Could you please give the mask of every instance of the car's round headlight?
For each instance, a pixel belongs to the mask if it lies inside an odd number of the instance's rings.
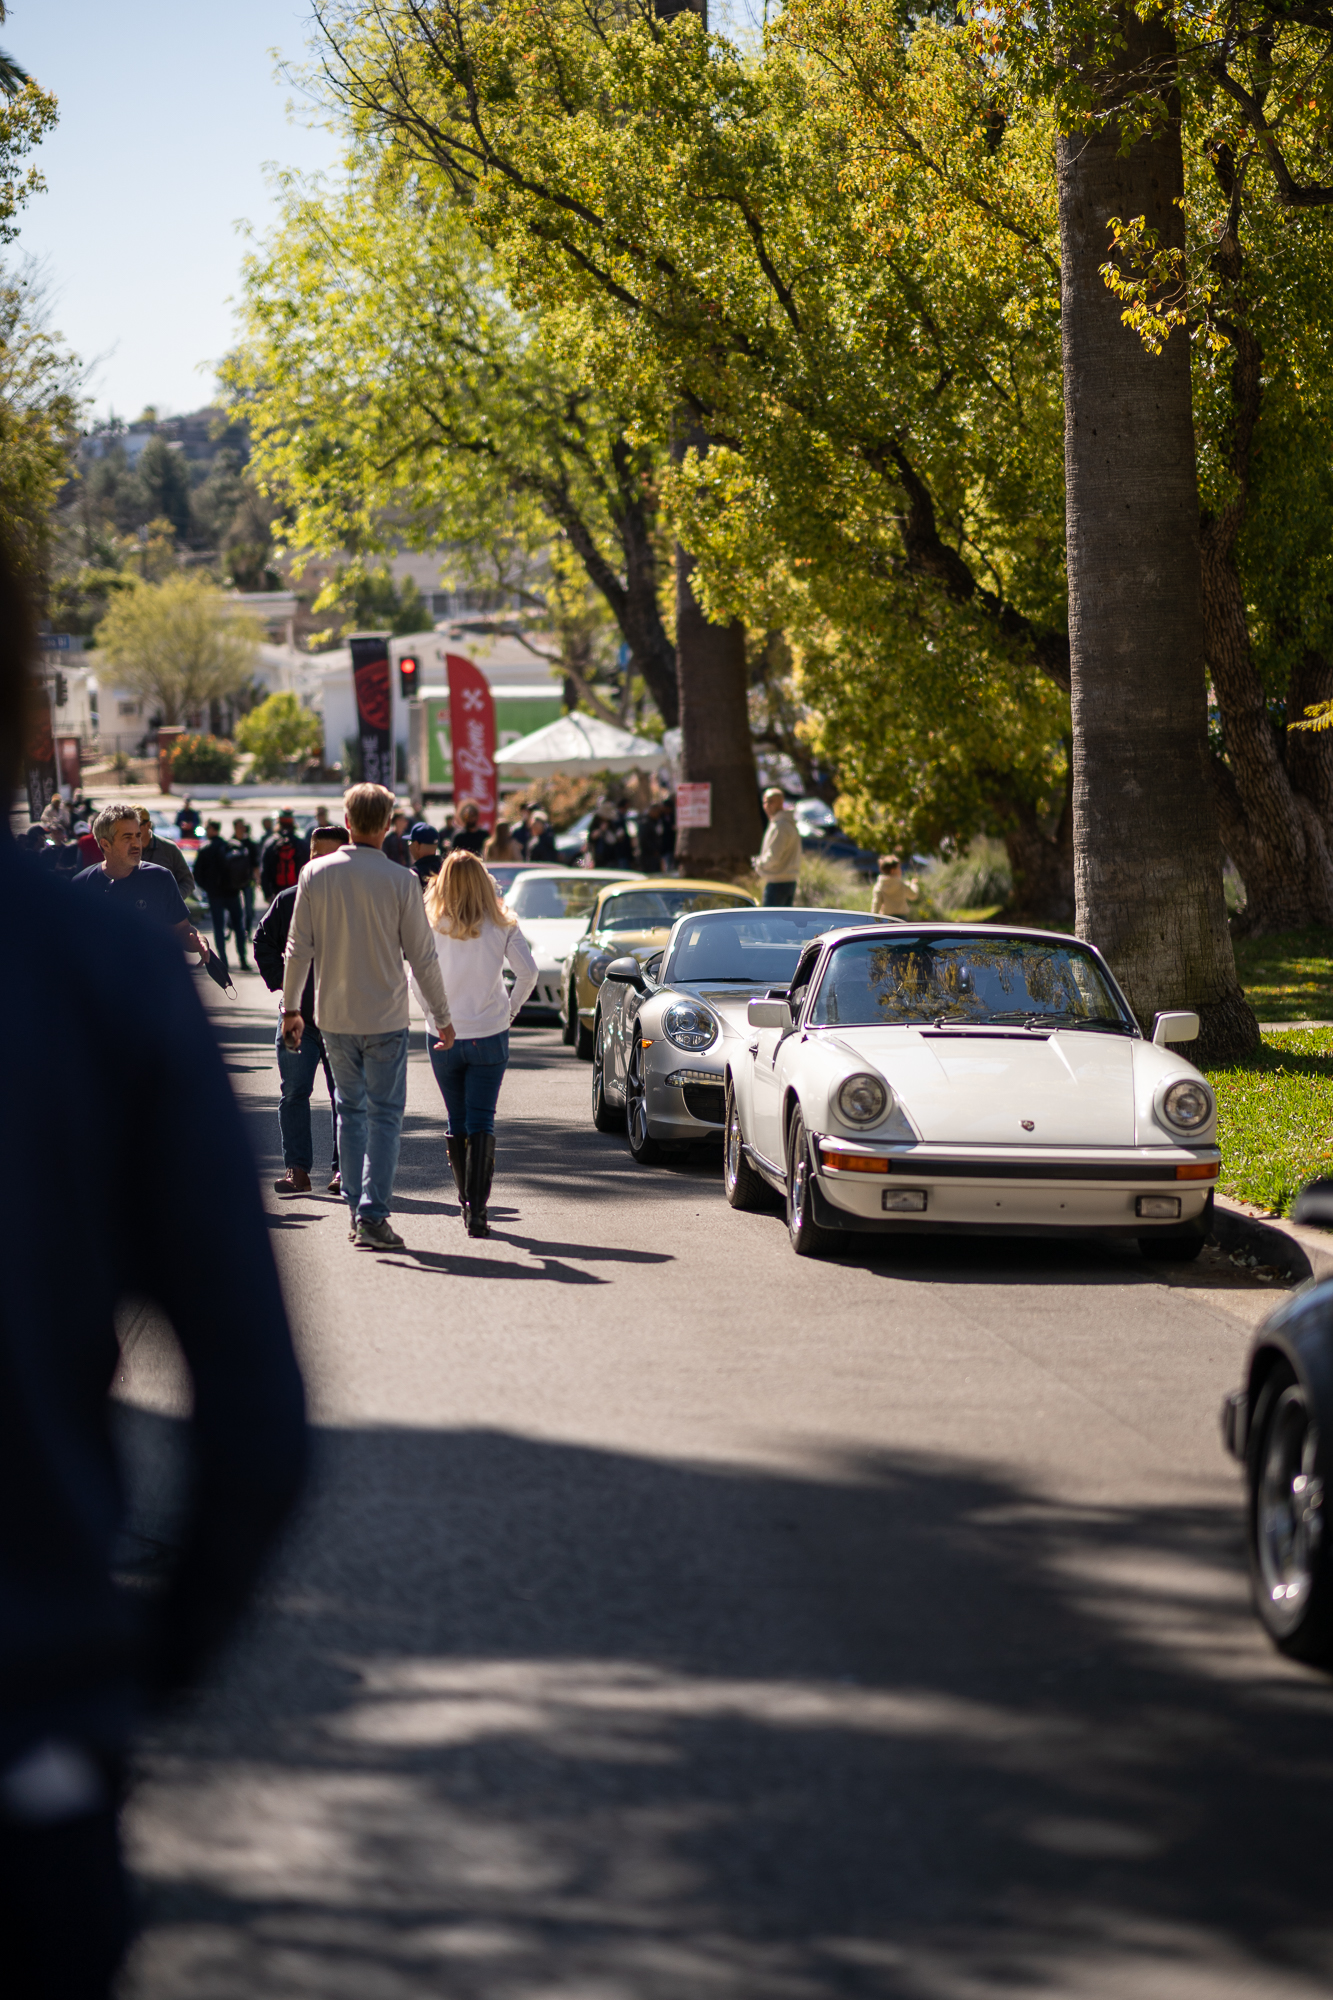
[[[1185,1079],[1170,1085],[1162,1096],[1162,1110],[1168,1122],[1182,1132],[1193,1133],[1205,1126],[1213,1116],[1214,1104],[1211,1091],[1201,1080]]]
[[[840,1116],[849,1123],[860,1125],[875,1123],[883,1117],[889,1105],[889,1092],[881,1079],[871,1073],[854,1073],[845,1079],[836,1092],[835,1104]]]
[[[671,1043],[681,1049],[697,1051],[710,1046],[718,1034],[716,1018],[704,1007],[693,1002],[684,1001],[673,1004],[664,1014],[662,1024],[663,1033]]]
[[[603,953],[591,958],[587,965],[586,971],[589,982],[595,987],[599,987],[604,981],[607,968],[612,961],[612,955],[608,953]]]

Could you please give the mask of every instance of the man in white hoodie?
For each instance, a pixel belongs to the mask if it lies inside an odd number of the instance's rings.
[[[769,821],[759,856],[753,857],[753,866],[763,885],[763,906],[789,906],[793,904],[798,880],[801,852],[800,834],[793,814],[786,809],[784,795],[779,787],[770,787],[763,795],[763,805]]]
[[[416,872],[393,864],[382,851],[394,806],[393,795],[381,786],[360,783],[344,794],[349,844],[301,869],[285,955],[282,1032],[289,1049],[299,1049],[303,1028],[300,1001],[311,963],[315,968],[315,1021],[323,1037],[336,1084],[342,1190],[351,1210],[350,1240],[365,1249],[396,1249],[403,1243],[388,1221],[405,1102],[409,1004],[404,958],[411,966],[445,1049],[452,1046],[455,1031]]]

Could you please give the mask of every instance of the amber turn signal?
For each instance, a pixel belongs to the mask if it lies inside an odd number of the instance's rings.
[[[1220,1169],[1220,1162],[1198,1162],[1177,1165],[1175,1172],[1176,1180],[1217,1179]]]
[[[887,1158],[839,1151],[824,1146],[821,1150],[822,1162],[825,1167],[855,1172],[886,1174],[890,1168]]]

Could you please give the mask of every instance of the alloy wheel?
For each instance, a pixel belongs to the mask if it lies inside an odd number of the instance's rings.
[[[1315,1470],[1317,1438],[1302,1388],[1293,1381],[1279,1396],[1266,1430],[1255,1496],[1255,1550],[1264,1602],[1265,1623],[1278,1638],[1293,1630],[1305,1616],[1314,1582],[1323,1536],[1323,1485]]]

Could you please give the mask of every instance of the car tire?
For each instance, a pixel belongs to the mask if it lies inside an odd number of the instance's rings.
[[[1186,1262],[1197,1259],[1211,1235],[1214,1209],[1213,1193],[1210,1188],[1205,1206],[1199,1217],[1180,1229],[1165,1230],[1137,1238],[1138,1246],[1143,1256],[1152,1260]]]
[[[576,1009],[574,1015],[575,1029],[573,1044],[576,1057],[581,1061],[589,1062],[593,1059],[594,1031],[584,1025]]]
[[[1322,1481],[1315,1470],[1318,1432],[1307,1394],[1288,1362],[1276,1362],[1260,1393],[1250,1427],[1247,1454],[1249,1497],[1248,1534],[1252,1588],[1258,1617],[1275,1645],[1289,1656],[1311,1664],[1333,1664],[1333,1585]]]
[[[767,1184],[746,1158],[741,1141],[739,1115],[733,1081],[728,1077],[725,1092],[725,1114],[723,1148],[724,1168],[724,1190],[728,1203],[734,1210],[758,1212],[772,1207],[772,1193]]]
[[[572,978],[566,989],[566,1001],[562,1025],[562,1043],[566,1046],[574,1046],[576,1038],[577,1016],[576,991]]]
[[[604,1073],[605,1041],[605,1024],[599,1008],[595,1021],[591,1084],[592,1121],[596,1130],[603,1133],[613,1133],[623,1130],[626,1122],[625,1111],[609,1102],[606,1095]]]
[[[625,1114],[630,1153],[637,1163],[645,1165],[660,1164],[666,1157],[666,1150],[650,1133],[648,1123],[645,1080],[643,1074],[643,1060],[640,1038],[636,1032],[626,1070]]]
[[[798,1109],[793,1113],[787,1133],[786,1158],[786,1213],[789,1238],[793,1249],[798,1256],[827,1256],[837,1248],[839,1240],[835,1234],[819,1226],[813,1219],[811,1193],[814,1170],[802,1114]]]

